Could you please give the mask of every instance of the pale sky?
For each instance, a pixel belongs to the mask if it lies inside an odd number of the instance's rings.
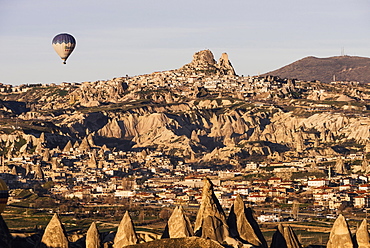
[[[342,47],[347,55],[370,57],[370,0],[201,0],[108,0],[104,1],[88,0],[0,0],[0,82],[7,84],[79,82],[105,80],[127,75],[131,76],[178,68],[191,61],[194,53],[201,50],[210,49],[218,60],[222,53],[226,51],[238,75],[254,75],[274,70],[307,56],[326,57],[341,55]],[[52,48],[51,41],[55,35],[66,32],[71,34],[76,38],[77,46],[65,65]]]

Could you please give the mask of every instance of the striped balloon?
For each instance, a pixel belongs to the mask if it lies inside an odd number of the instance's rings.
[[[76,41],[74,37],[71,35],[66,33],[62,33],[55,36],[52,41],[52,45],[55,50],[59,56],[60,56],[63,61],[64,64],[66,64],[66,61],[74,49],[76,45]]]
[[[3,212],[6,206],[8,199],[9,194],[7,185],[5,183],[1,178],[0,181],[0,215]]]

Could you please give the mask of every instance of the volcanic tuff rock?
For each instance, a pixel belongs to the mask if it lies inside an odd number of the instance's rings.
[[[181,248],[195,248],[193,247],[202,248],[223,248],[225,247],[221,245],[213,240],[196,237],[189,237],[187,238],[174,238],[157,240],[145,243],[127,246],[127,248]]]
[[[263,236],[263,235],[257,223],[253,217],[251,208],[246,208],[242,198],[239,194],[238,194],[231,209],[227,222],[229,226],[230,233],[232,237],[241,239],[243,241],[253,245],[255,247],[267,248],[267,243]]]
[[[86,248],[100,248],[101,246],[101,240],[100,235],[95,222],[93,222],[90,226],[87,232],[86,237]]]
[[[206,238],[210,238],[217,241],[222,242],[229,236],[228,227],[226,221],[226,216],[217,198],[214,193],[213,189],[213,185],[211,181],[207,178],[203,179],[204,184],[202,192],[202,199],[201,204],[196,217],[195,228],[194,228],[196,235]],[[212,236],[210,237],[206,235]]]
[[[340,214],[334,223],[330,233],[329,240],[327,244],[327,248],[354,248],[351,235],[350,230],[344,216]]]
[[[272,241],[270,248],[300,248],[302,247],[298,239],[293,230],[290,226],[284,226],[281,224],[279,224],[276,231],[273,236]]]
[[[53,247],[58,248],[68,248],[69,244],[65,230],[57,214],[54,214],[54,215],[48,224],[46,228],[42,237],[40,247],[51,248]]]
[[[367,221],[368,220],[364,219],[361,224],[357,231],[355,236],[356,236],[357,247],[360,248],[370,248],[370,238],[367,225]]]
[[[251,247],[248,245],[243,245],[238,241],[230,237],[228,227],[226,220],[226,216],[217,198],[214,193],[213,189],[213,185],[211,181],[207,178],[203,179],[204,184],[202,192],[202,199],[201,204],[196,217],[195,228],[195,235],[203,238],[210,239],[217,241],[221,243],[225,243],[234,247]]]
[[[188,217],[185,215],[184,210],[182,206],[176,206],[170,218],[169,219],[164,232],[162,236],[162,238],[181,238],[194,236],[194,232],[190,221]]]
[[[128,245],[136,244],[138,243],[138,239],[136,234],[132,220],[128,212],[129,211],[126,211],[119,225],[116,235],[114,239],[114,248],[121,248]]]
[[[209,50],[204,50],[194,53],[192,62],[181,67],[178,71],[187,72],[190,74],[197,72],[208,74],[227,75],[235,75],[235,71],[230,62],[226,53],[223,53],[218,63],[215,61],[213,53]]]

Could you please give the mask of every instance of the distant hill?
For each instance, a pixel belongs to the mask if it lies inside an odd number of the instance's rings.
[[[353,56],[340,56],[325,58],[320,58],[309,56],[276,70],[263,74],[263,76],[270,75],[278,76],[281,78],[295,78],[301,80],[309,81],[318,80],[322,82],[332,82],[334,74],[336,81],[357,81],[361,83],[370,83],[370,58]]]

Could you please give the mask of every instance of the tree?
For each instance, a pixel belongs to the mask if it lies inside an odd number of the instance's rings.
[[[160,211],[159,216],[159,218],[163,220],[166,220],[170,218],[171,214],[171,213],[168,209],[164,209],[164,208]]]

